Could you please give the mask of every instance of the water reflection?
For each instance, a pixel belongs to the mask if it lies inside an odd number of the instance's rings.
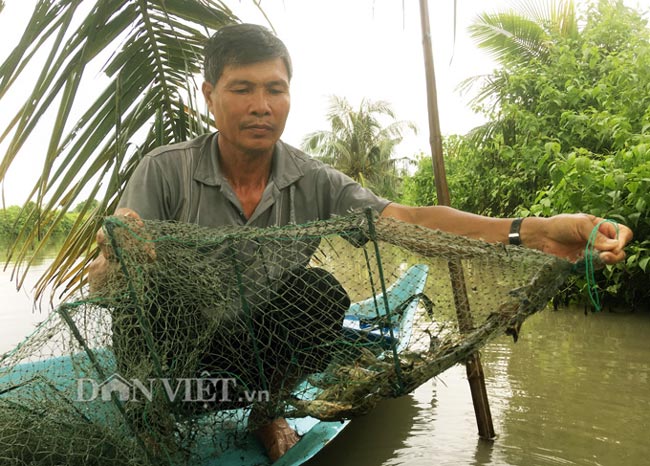
[[[648,334],[650,330],[649,315],[620,315],[605,313],[586,316],[574,310],[554,313],[544,313],[531,320],[524,339],[516,345],[510,346],[512,355],[508,359],[507,374],[513,385],[508,407],[503,413],[502,436],[503,452],[508,461],[517,464],[555,465],[559,464],[612,465],[646,465],[650,448],[647,443],[650,412],[647,383],[650,372]]]
[[[486,347],[482,353],[492,414],[498,437],[494,442],[479,440],[464,367],[457,366],[445,372],[436,380],[428,382],[407,397],[387,401],[365,418],[355,420],[322,454],[307,465],[455,465],[542,466],[568,465],[639,466],[648,464],[650,449],[647,440],[650,427],[650,398],[648,394],[648,380],[650,376],[650,314],[621,315],[604,313],[586,316],[577,309],[544,312],[526,321],[522,337],[517,344],[504,337]]]
[[[28,272],[24,283],[20,290],[17,290],[15,279],[12,280],[12,270],[0,268],[0,355],[12,349],[28,335],[32,333],[38,324],[47,318],[50,308],[47,304],[40,305],[34,304],[34,286],[39,277],[47,268],[51,262],[52,258],[44,260],[40,265],[34,265]]]
[[[466,401],[471,398],[465,375],[465,367],[457,366],[442,374],[439,378],[424,385],[414,392],[414,396],[418,403],[419,412],[405,445],[392,460],[385,463],[392,465],[410,464],[419,465],[456,465],[460,464],[475,465],[483,465],[492,464],[493,443],[479,439],[472,404]]]
[[[399,452],[404,450],[413,428],[418,421],[420,412],[417,400],[412,396],[408,395],[395,399],[385,400],[367,415],[355,420],[331,443],[318,455],[307,463],[306,466],[320,466],[369,465],[390,464],[391,459],[400,456]]]
[[[54,241],[32,258],[36,248],[29,248],[26,257],[32,260],[29,268],[24,264],[17,266],[15,262],[8,261],[9,243],[5,241],[0,241],[0,355],[12,349],[27,336],[31,334],[39,323],[45,320],[52,308],[50,301],[51,296],[46,292],[40,302],[34,302],[34,289],[37,282],[51,264],[55,255],[60,248],[60,242]],[[17,254],[13,254],[14,259]]]
[[[36,254],[37,249],[35,245],[27,247],[24,254],[27,260],[32,259],[32,264],[36,266],[51,262],[52,258],[56,256],[62,245],[64,240],[62,239],[50,241]],[[6,240],[0,240],[0,263],[4,269],[10,270],[14,268],[14,263],[17,257],[22,250],[19,246],[10,258],[9,256],[11,243]]]

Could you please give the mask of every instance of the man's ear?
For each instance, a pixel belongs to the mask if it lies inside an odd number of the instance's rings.
[[[202,85],[202,91],[205,100],[208,105],[211,103],[211,94],[213,89],[213,85],[210,83],[206,81],[204,81]]]

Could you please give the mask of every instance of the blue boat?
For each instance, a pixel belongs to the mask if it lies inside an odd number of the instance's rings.
[[[413,323],[418,305],[418,298],[423,293],[428,275],[428,266],[420,264],[411,267],[395,282],[386,291],[386,299],[380,294],[352,304],[344,321],[344,330],[350,338],[360,337],[385,342],[388,347],[394,342],[399,353],[409,344],[413,330]],[[331,422],[323,421],[310,417],[288,419],[289,424],[302,436],[301,440],[273,465],[278,466],[300,465],[316,455],[348,425],[349,420]],[[251,436],[244,447],[230,449],[220,453],[204,451],[207,455],[201,458],[199,462],[193,463],[205,466],[270,465],[271,463],[258,442]],[[393,327],[375,326],[377,315],[386,315],[386,300],[391,314],[396,314],[392,320]],[[394,312],[397,308],[402,308],[398,314]]]
[[[427,265],[414,265],[407,270],[383,293],[352,304],[344,320],[343,331],[347,338],[371,340],[398,352],[406,348],[412,336],[414,318],[427,281],[428,269]],[[261,445],[246,429],[247,407],[199,415],[194,421],[194,426],[199,425],[198,434],[193,440],[190,459],[177,464],[200,466],[263,466],[271,464]],[[72,355],[21,364],[0,377],[0,402],[14,399],[19,392],[22,401],[29,397],[29,390],[36,394],[46,389],[70,392],[83,373],[79,373],[79,367],[88,368],[88,374],[92,372],[93,364],[86,352]],[[331,422],[321,421],[310,416],[287,420],[301,437],[300,441],[273,465],[277,466],[301,464],[313,457],[348,425],[349,420]],[[81,403],[74,408],[92,422],[102,423],[126,430],[112,403],[96,401]],[[114,357],[107,349],[93,350],[93,357],[100,360],[102,366],[109,369],[115,366]],[[299,387],[301,393],[308,392],[316,396],[318,389],[303,381],[303,386]],[[234,435],[238,442],[228,442]]]

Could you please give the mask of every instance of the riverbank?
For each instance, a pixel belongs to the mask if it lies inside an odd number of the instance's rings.
[[[45,221],[39,227],[37,215],[30,215],[30,208],[24,209],[18,206],[12,206],[4,209],[0,209],[0,246],[10,243],[15,240],[20,232],[24,229],[32,232],[39,228],[41,236],[47,232],[50,228],[51,220],[59,214],[56,212],[48,216],[49,221]],[[79,216],[79,212],[74,212],[65,213],[61,220],[53,228],[52,234],[59,237],[64,237],[71,231],[72,227]]]

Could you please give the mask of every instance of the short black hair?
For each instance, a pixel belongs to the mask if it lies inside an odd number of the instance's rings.
[[[278,58],[283,59],[290,81],[292,74],[292,66],[289,53],[284,43],[272,32],[262,26],[254,24],[235,24],[222,27],[207,41],[204,51],[204,77],[206,81],[214,85],[218,82],[226,65],[245,65]]]

